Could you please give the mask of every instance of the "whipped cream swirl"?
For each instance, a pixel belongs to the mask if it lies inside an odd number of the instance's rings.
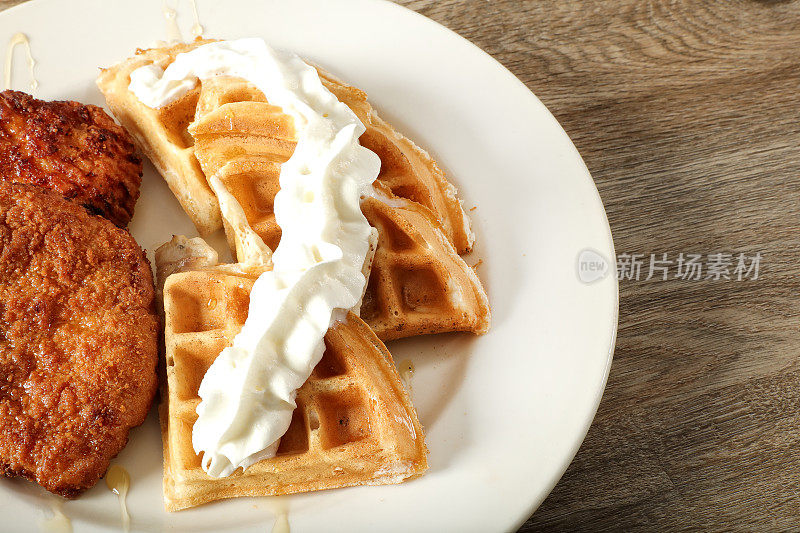
[[[283,233],[280,243],[272,257],[273,269],[260,275],[251,292],[248,319],[230,347],[223,350],[204,377],[199,389],[201,400],[193,430],[194,451],[203,453],[202,466],[213,477],[225,476],[275,454],[280,438],[290,425],[297,389],[305,382],[325,351],[323,338],[330,325],[359,303],[367,283],[362,270],[369,253],[371,228],[360,209],[360,199],[370,194],[381,164],[378,156],[357,142],[365,128],[353,112],[324,87],[316,70],[293,54],[273,50],[260,39],[212,42],[180,55],[165,70],[154,64],[141,67],[131,74],[130,90],[145,104],[154,108],[166,105],[195,87],[199,80],[221,75],[243,78],[254,84],[270,101],[294,118],[298,139],[293,155],[280,169],[280,191],[275,198],[275,215]]]

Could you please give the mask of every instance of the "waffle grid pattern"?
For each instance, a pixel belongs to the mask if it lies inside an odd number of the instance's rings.
[[[383,341],[421,334],[460,331],[486,332],[490,320],[488,302],[479,280],[459,255],[449,240],[439,220],[422,204],[394,196],[388,186],[380,180],[376,185],[386,202],[367,200],[361,205],[370,224],[379,230],[379,241],[361,315]],[[190,128],[195,138],[197,155],[207,175],[218,174],[228,190],[239,202],[251,227],[272,249],[277,246],[281,235],[273,211],[274,199],[279,187],[280,164],[289,158],[294,147],[294,131],[291,119],[277,108],[266,103],[261,93],[245,80],[225,78],[205,83],[201,90],[196,121]],[[425,185],[411,178],[414,174],[409,161],[393,143],[378,143],[382,160],[381,173],[401,188],[419,190]],[[341,94],[356,105],[368,105],[356,95]],[[425,190],[425,198],[435,198]]]
[[[195,156],[194,141],[189,131],[190,124],[210,109],[227,103],[244,101],[261,102],[264,95],[254,95],[252,87],[237,85],[235,89],[204,105],[197,88],[167,106],[155,111],[141,103],[128,89],[131,72],[140,66],[155,63],[165,69],[179,53],[186,52],[212,41],[198,40],[192,43],[138,51],[135,56],[102,71],[97,83],[114,115],[132,135],[142,150],[154,163],[202,235],[207,235],[224,225],[215,197]],[[460,253],[470,251],[474,239],[468,218],[458,198],[457,191],[428,154],[377,116],[363,92],[342,82],[326,72],[320,71],[323,83],[358,115],[367,128],[361,143],[377,153],[385,165],[379,177],[395,194],[423,204],[435,213],[448,237]]]
[[[490,310],[487,297],[476,274],[455,251],[453,246],[439,229],[431,212],[419,204],[395,198],[392,206],[378,199],[369,198],[362,205],[362,210],[372,226],[379,230],[378,244],[360,315],[382,341],[423,334],[451,331],[470,331],[481,334],[489,330]]]
[[[165,503],[168,510],[177,510],[222,498],[247,495],[273,495],[354,485],[395,482],[421,474],[427,467],[421,426],[387,351],[366,325],[353,315],[330,330],[325,338],[326,352],[309,379],[297,393],[297,406],[289,429],[282,439],[276,457],[262,461],[227,478],[215,480],[205,474],[191,444],[192,427],[196,419],[197,391],[208,367],[241,328],[246,318],[253,278],[210,269],[172,274],[164,286],[167,381],[168,398],[162,408],[165,454]]]

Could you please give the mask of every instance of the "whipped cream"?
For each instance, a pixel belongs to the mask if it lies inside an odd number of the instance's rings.
[[[260,38],[210,43],[178,56],[165,70],[156,64],[141,67],[132,73],[129,89],[145,104],[153,108],[166,105],[192,89],[199,80],[221,75],[243,78],[251,82],[295,121],[298,138],[294,154],[280,167],[280,189],[273,206],[283,236],[272,258],[273,270],[261,274],[252,288],[248,319],[230,347],[222,351],[204,377],[199,390],[201,401],[193,431],[194,451],[203,453],[202,466],[212,477],[224,476],[273,455],[291,420],[297,389],[305,382],[325,351],[323,338],[330,325],[360,303],[366,284],[364,268],[370,249],[371,228],[360,209],[360,199],[370,194],[381,164],[377,155],[357,143],[365,128],[353,112],[324,87],[315,69],[293,54],[272,50]]]

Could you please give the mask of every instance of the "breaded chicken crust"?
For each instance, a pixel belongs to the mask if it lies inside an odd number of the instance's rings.
[[[96,483],[105,472],[111,459],[127,444],[129,429],[144,422],[157,386],[156,372],[158,321],[155,311],[152,273],[143,252],[128,232],[68,201],[53,192],[29,185],[0,182],[0,470],[8,476],[23,476],[64,497],[73,498]]]
[[[41,101],[23,92],[7,90],[0,93],[0,179],[20,183],[29,183],[50,189],[123,227],[127,226],[133,214],[141,183],[142,162],[134,152],[135,148],[130,136],[99,107],[71,101]]]

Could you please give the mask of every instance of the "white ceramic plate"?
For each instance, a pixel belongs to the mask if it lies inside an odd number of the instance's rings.
[[[414,401],[428,436],[430,471],[422,478],[399,486],[351,488],[282,498],[239,499],[172,514],[162,511],[160,439],[154,415],[131,435],[129,445],[115,461],[130,470],[133,482],[128,498],[133,530],[208,531],[268,531],[285,508],[292,531],[498,531],[515,529],[535,510],[562,474],[584,438],[602,394],[612,356],[617,320],[617,284],[613,274],[589,285],[579,281],[575,268],[579,251],[591,248],[607,258],[615,257],[609,227],[593,181],[570,140],[544,106],[506,69],[467,41],[430,20],[392,4],[372,0],[232,1],[196,0],[205,36],[226,38],[261,36],[274,46],[291,49],[366,91],[384,118],[432,153],[458,186],[471,213],[479,242],[468,263],[484,262],[477,269],[488,290],[494,314],[493,330],[485,337],[457,334],[413,339],[389,344],[397,361],[411,358],[417,370],[412,380]],[[161,0],[136,1],[82,0],[37,0],[0,13],[0,43],[20,30],[30,37],[41,99],[70,99],[102,105],[104,100],[93,83],[98,70],[168,36]],[[195,234],[194,229],[149,163],[131,229],[140,244],[151,251],[174,233]],[[0,530],[40,531],[56,499],[27,481],[0,481]],[[78,500],[62,507],[76,531],[106,531],[120,528],[119,503],[102,482]],[[190,2],[173,1],[183,33],[188,37],[193,20]],[[28,90],[28,77],[21,49],[17,49],[13,88]]]

